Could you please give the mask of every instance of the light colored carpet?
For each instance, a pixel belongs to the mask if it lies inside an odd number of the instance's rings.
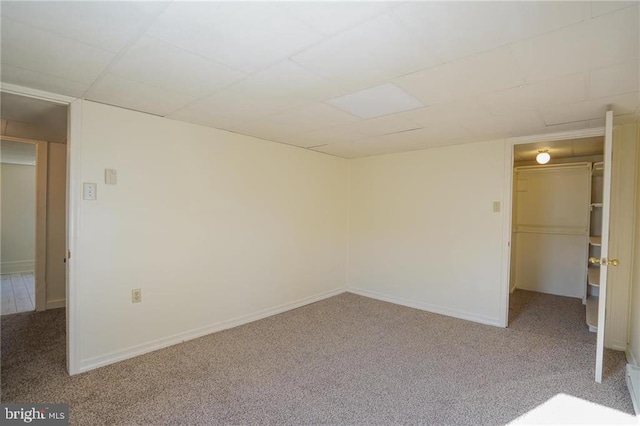
[[[544,329],[554,315],[559,324],[573,299],[554,299],[557,307],[540,317],[527,313],[550,301],[518,290],[512,297],[512,328],[502,329],[415,310],[351,294],[345,294],[234,329],[218,333],[76,376],[67,377],[64,366],[64,310],[19,314],[2,318],[2,402],[68,402],[71,406],[71,424],[469,424],[505,424],[561,392],[629,413],[633,410],[624,381],[624,354],[608,351],[606,355],[606,381],[600,385],[593,382],[595,347],[578,326],[563,326],[551,333]]]

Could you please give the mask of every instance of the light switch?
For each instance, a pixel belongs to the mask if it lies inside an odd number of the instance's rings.
[[[115,169],[105,169],[105,184],[115,185],[117,182],[117,173]]]
[[[500,201],[494,201],[493,204],[493,212],[496,213],[500,212],[501,205]]]
[[[83,183],[83,199],[86,200],[96,200],[97,196],[96,198],[97,184],[95,183],[85,183],[87,182]]]

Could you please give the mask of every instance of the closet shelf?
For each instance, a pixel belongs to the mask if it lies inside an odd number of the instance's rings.
[[[598,296],[588,296],[586,302],[586,322],[590,329],[590,331],[596,331],[598,323]]]
[[[601,237],[599,236],[590,236],[589,239],[589,244],[591,244],[593,246],[601,246]]]
[[[599,287],[600,283],[600,269],[597,267],[589,267],[588,270],[588,284],[595,287]]]
[[[594,208],[599,208],[603,207],[603,203],[599,202],[601,203],[591,203],[591,207]]]

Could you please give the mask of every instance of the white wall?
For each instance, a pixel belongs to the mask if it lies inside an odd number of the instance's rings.
[[[514,208],[515,212],[513,227],[516,232],[512,241],[515,251],[512,262],[515,267],[512,278],[517,288],[563,296],[583,298],[585,294],[587,247],[587,233],[589,225],[590,185],[591,176],[589,163],[567,165],[558,165],[530,168],[517,168],[514,178],[515,198]]]
[[[1,214],[1,261],[0,272],[9,273],[34,270],[35,258],[35,165],[1,164]]]
[[[347,185],[347,160],[236,134],[84,101],[80,146],[73,147],[80,152],[81,181],[98,183],[97,201],[80,201],[78,222],[80,239],[75,255],[79,296],[80,370],[84,370],[251,319],[346,289]],[[104,185],[104,168],[117,169],[118,185]],[[131,289],[142,288],[142,303],[131,304]]]
[[[504,213],[492,213],[492,202],[503,200],[505,165],[503,140],[358,159],[351,161],[349,252],[349,287],[352,291],[462,318],[498,325],[502,316],[501,308],[502,236]]]
[[[56,308],[65,306],[66,282],[66,266],[64,262],[66,255],[66,154],[67,144],[48,143],[47,178],[47,210],[46,287],[46,309]]]

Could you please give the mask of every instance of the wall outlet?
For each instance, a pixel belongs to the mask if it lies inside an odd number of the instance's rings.
[[[132,303],[140,303],[142,300],[141,289],[136,289],[132,290]]]
[[[97,184],[95,183],[89,183],[85,182],[84,184],[83,182],[83,200],[96,200],[97,198],[96,194],[97,188]]]

